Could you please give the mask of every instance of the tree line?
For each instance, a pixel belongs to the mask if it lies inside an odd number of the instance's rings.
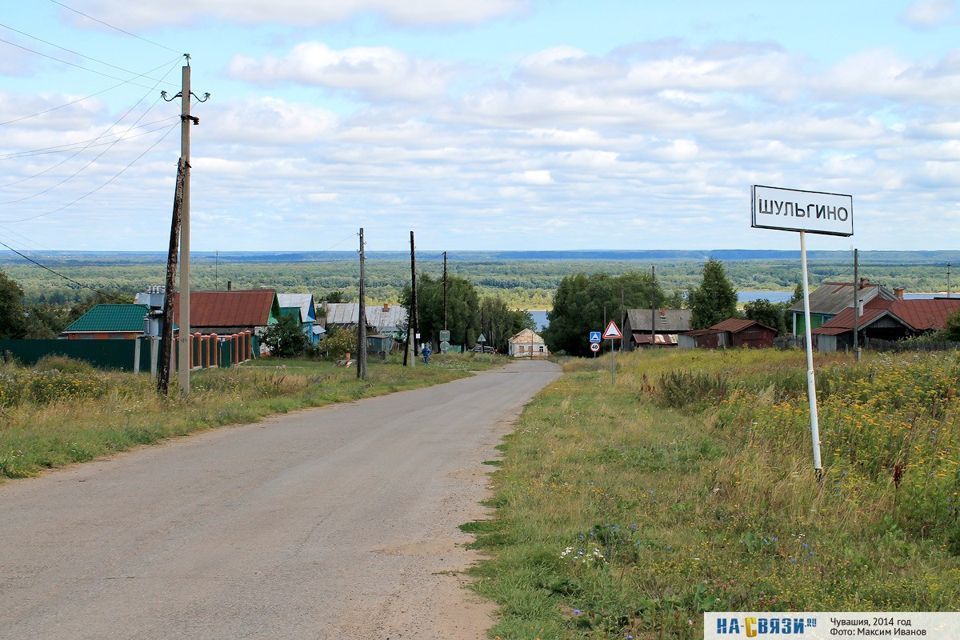
[[[730,318],[744,317],[765,324],[785,334],[787,309],[800,297],[798,284],[791,302],[777,303],[762,299],[746,303],[742,314],[738,309],[736,290],[720,260],[708,259],[701,269],[699,284],[685,292],[678,290],[667,295],[653,272],[648,273],[632,271],[615,276],[604,273],[579,273],[563,277],[554,296],[552,309],[548,315],[550,323],[543,336],[551,351],[586,356],[589,352],[589,332],[602,329],[609,320],[615,320],[622,329],[627,309],[674,308],[687,308],[691,310],[691,329],[703,329]]]

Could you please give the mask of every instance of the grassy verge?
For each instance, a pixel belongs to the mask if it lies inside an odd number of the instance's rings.
[[[515,432],[504,441],[504,461],[494,475],[496,519],[467,525],[490,558],[476,568],[476,590],[500,603],[501,620],[491,633],[497,638],[701,638],[703,610],[870,610],[947,611],[960,609],[960,407],[956,396],[960,357],[953,355],[875,356],[857,368],[842,356],[818,359],[825,478],[819,483],[812,472],[803,355],[795,351],[635,353],[621,359],[615,386],[606,359],[568,364],[565,375],[528,406]]]
[[[253,421],[270,414],[352,400],[446,382],[469,375],[470,371],[498,366],[502,360],[477,354],[443,356],[432,360],[430,365],[403,369],[397,360],[370,363],[366,382],[357,381],[355,368],[340,368],[324,361],[262,359],[235,369],[198,371],[191,376],[192,392],[188,399],[158,397],[148,376],[97,371],[79,362],[58,358],[34,368],[0,366],[0,478],[33,476],[43,469],[83,461],[167,438],[221,425]]]

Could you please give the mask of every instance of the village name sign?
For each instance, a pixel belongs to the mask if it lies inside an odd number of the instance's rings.
[[[853,210],[852,195],[807,191],[757,185],[752,187],[752,227],[793,231],[803,231],[828,235],[849,236],[853,235]]]

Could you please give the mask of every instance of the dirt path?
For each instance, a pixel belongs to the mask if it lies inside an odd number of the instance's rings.
[[[0,487],[0,638],[203,638],[480,639],[491,623],[492,608],[462,588],[462,571],[475,559],[461,545],[469,539],[457,526],[484,513],[478,502],[488,494],[485,460],[496,456],[494,447],[522,406],[560,371],[550,363],[522,362],[453,383],[274,418],[255,424],[215,431]]]

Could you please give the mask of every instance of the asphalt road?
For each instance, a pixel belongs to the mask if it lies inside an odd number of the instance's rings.
[[[444,385],[272,418],[259,423],[217,430],[0,486],[0,638],[274,639],[473,638],[489,625],[489,608],[462,589],[456,573],[472,560],[456,526],[484,512],[476,504],[485,495],[487,479],[482,461],[495,455],[493,448],[523,405],[560,372],[547,362],[521,362]]]

